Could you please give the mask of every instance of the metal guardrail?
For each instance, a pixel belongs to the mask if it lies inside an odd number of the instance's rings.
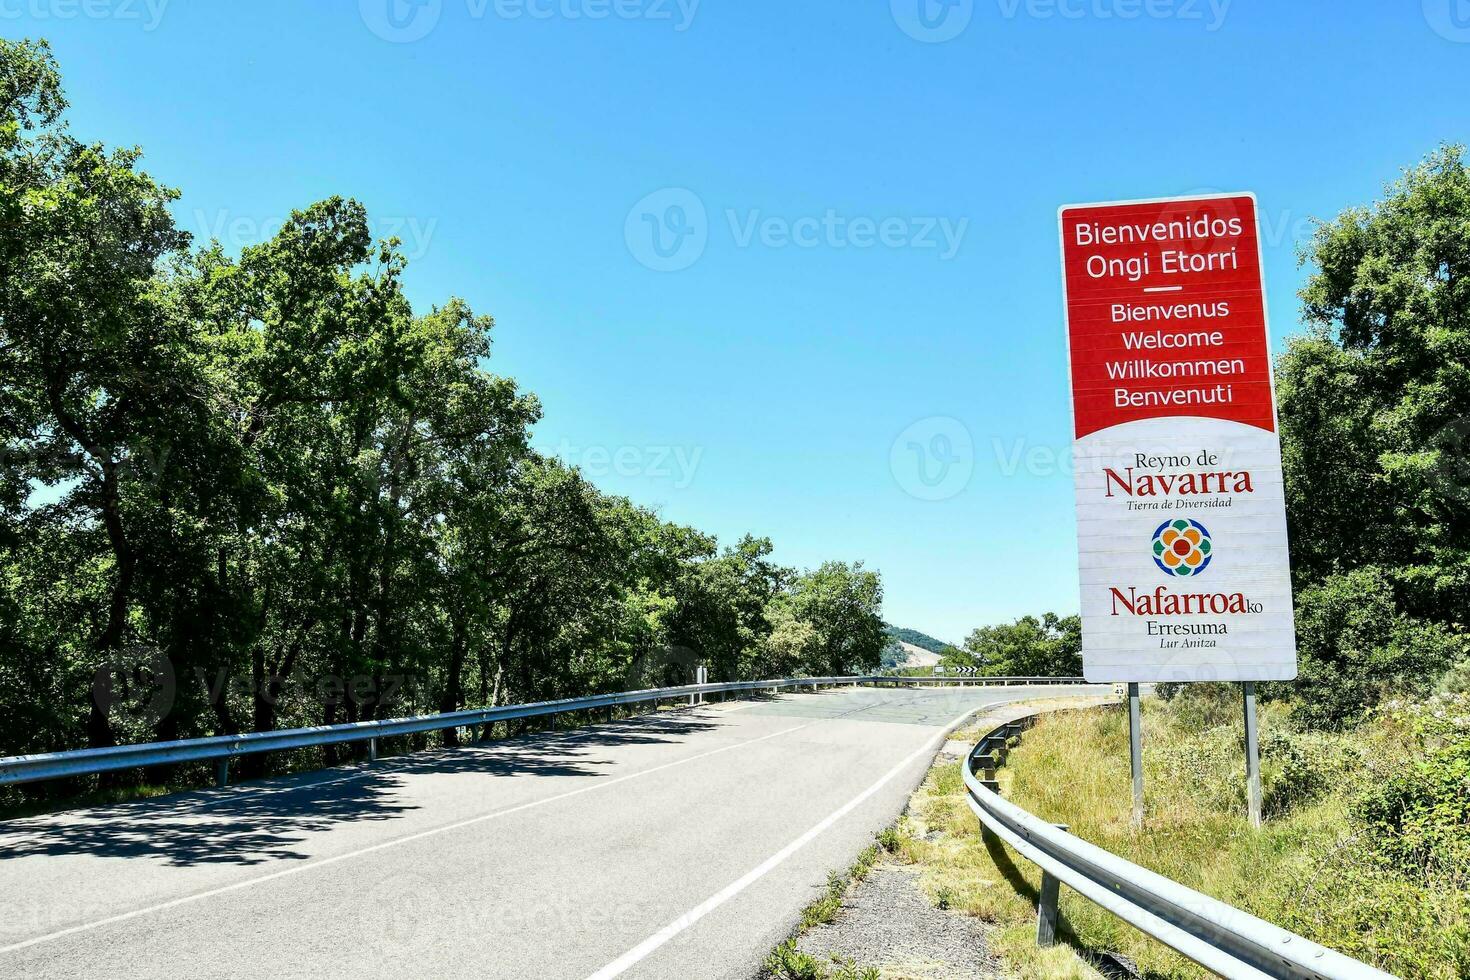
[[[1001,798],[994,771],[1004,760],[1010,739],[1028,727],[1034,716],[996,728],[974,745],[962,770],[970,805],[984,827],[1043,870],[1038,911],[1038,944],[1051,945],[1056,930],[1059,884],[1065,884],[1098,905],[1204,967],[1226,978],[1289,978],[1303,980],[1393,980],[1392,975],[1313,942],[1099,848]]]
[[[370,758],[376,758],[377,739],[440,730],[477,727],[503,721],[550,716],[585,711],[626,705],[688,698],[691,703],[705,695],[822,686],[947,681],[943,678],[900,678],[877,675],[841,677],[797,678],[712,683],[604,694],[587,697],[367,722],[66,751],[0,758],[0,786],[167,764],[211,760],[216,763],[216,783],[227,784],[229,760],[256,753],[368,741]],[[1081,679],[1009,678],[972,678],[970,682],[1013,683],[1077,683]]]
[[[929,685],[964,686],[978,684],[983,686],[998,685],[1006,686],[1013,685],[1035,686],[1056,685],[1085,685],[1089,683],[1082,677],[1037,677],[958,675],[933,675],[911,676],[891,674],[884,674],[872,679],[879,683]]]

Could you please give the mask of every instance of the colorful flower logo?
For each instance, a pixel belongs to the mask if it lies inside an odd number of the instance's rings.
[[[1213,547],[1209,531],[1198,520],[1176,519],[1162,523],[1153,534],[1152,553],[1155,562],[1162,571],[1171,576],[1195,576],[1204,571],[1211,561]]]

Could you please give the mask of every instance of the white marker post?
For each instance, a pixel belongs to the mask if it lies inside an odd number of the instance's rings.
[[[1084,671],[1088,681],[1128,683],[1135,824],[1142,820],[1142,762],[1138,684],[1149,682],[1239,681],[1246,684],[1244,702],[1252,821],[1259,823],[1260,803],[1254,681],[1294,679],[1296,653],[1281,463],[1254,196],[1237,194],[1069,206],[1059,212],[1075,430],[1074,479],[1078,524]]]

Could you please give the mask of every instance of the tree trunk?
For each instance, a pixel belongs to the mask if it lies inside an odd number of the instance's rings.
[[[467,636],[467,628],[462,616],[456,614],[453,618],[453,633],[445,685],[439,708],[442,713],[458,711],[463,705],[462,675],[466,658]],[[458,746],[458,731],[453,728],[444,730],[444,741],[447,746]]]

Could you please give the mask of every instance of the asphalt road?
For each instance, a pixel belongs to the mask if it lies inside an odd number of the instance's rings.
[[[0,977],[412,978],[749,978],[825,885],[829,871],[844,869],[899,812],[950,728],[986,705],[1098,688],[1015,688],[921,690],[840,689],[700,707],[551,735],[382,760],[377,763],[0,824]]]

